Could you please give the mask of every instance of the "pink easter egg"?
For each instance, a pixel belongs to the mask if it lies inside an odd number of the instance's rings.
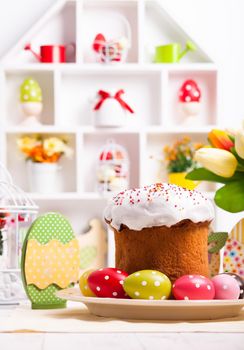
[[[238,283],[232,276],[225,274],[221,274],[214,276],[212,279],[215,289],[215,294],[214,298],[217,299],[238,299],[240,295],[240,288]]]
[[[172,291],[175,298],[175,299],[180,300],[210,300],[214,298],[214,296],[215,292],[213,283],[207,278],[201,275],[184,275],[177,279],[173,285],[173,287]]]

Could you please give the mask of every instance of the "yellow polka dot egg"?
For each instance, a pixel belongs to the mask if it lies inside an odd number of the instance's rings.
[[[162,300],[170,298],[171,292],[171,283],[168,277],[164,274],[158,271],[154,270],[142,270],[134,273],[128,276],[124,281],[123,287],[128,296],[134,299]]]
[[[81,275],[79,282],[79,285],[81,292],[84,296],[90,297],[94,297],[97,296],[93,293],[88,284],[88,278],[91,273],[95,271],[96,270],[91,269],[86,271]]]

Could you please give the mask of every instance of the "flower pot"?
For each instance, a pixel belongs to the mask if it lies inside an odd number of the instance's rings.
[[[29,161],[27,163],[27,167],[29,186],[29,190],[32,192],[43,193],[62,192],[62,184],[60,170],[62,169],[58,163],[36,163]]]
[[[194,181],[186,179],[185,177],[187,174],[187,172],[181,172],[179,173],[169,173],[168,175],[168,179],[170,184],[174,184],[188,189],[191,190],[192,190],[198,186],[200,182],[201,181]]]

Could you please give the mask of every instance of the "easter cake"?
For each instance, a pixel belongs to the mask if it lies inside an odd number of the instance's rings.
[[[112,199],[110,201],[105,209],[104,216],[106,221],[114,231],[116,252],[115,257],[116,268],[126,271],[129,274],[139,270],[150,269],[160,271],[168,276],[172,282],[181,276],[189,274],[197,274],[205,276],[209,276],[208,257],[208,238],[209,226],[214,217],[214,209],[211,201],[198,192],[169,184],[159,183],[137,189],[128,190],[121,192]]]

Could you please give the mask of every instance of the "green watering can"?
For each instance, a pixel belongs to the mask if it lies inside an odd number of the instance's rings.
[[[196,50],[196,46],[191,41],[187,41],[185,49],[181,52],[181,45],[178,43],[173,43],[161,46],[157,46],[155,49],[155,53],[154,62],[157,63],[175,63],[179,62],[182,57],[190,51],[194,51]]]

